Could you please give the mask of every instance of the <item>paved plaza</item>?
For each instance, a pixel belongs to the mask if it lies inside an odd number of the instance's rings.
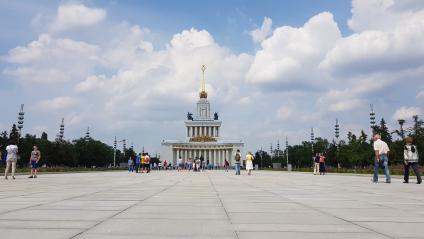
[[[374,184],[370,182],[370,176],[358,176],[336,175],[316,176],[304,173],[268,172],[255,172],[250,176],[244,175],[238,176],[223,171],[191,172],[162,171],[149,174],[131,174],[123,172],[57,174],[42,175],[34,180],[19,175],[15,181],[1,179],[0,184],[0,238],[44,238],[206,238],[362,238],[424,238],[424,186],[415,184],[403,185],[401,179],[393,179],[392,184]]]

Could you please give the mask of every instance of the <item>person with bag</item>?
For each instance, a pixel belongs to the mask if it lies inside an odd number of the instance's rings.
[[[236,175],[240,175],[240,170],[241,158],[241,154],[239,149],[237,149],[237,151],[235,155],[235,167]]]
[[[417,178],[417,184],[421,184],[423,182],[422,181],[418,166],[419,156],[417,148],[414,144],[413,146],[413,141],[412,137],[406,137],[404,141],[405,141],[404,152],[404,182],[402,183],[409,183],[409,169],[411,166]]]
[[[5,178],[7,181],[8,177],[8,172],[10,167],[11,167],[12,179],[15,179],[15,175],[16,165],[18,157],[18,147],[15,143],[11,141],[11,142],[6,148],[7,154],[6,161]]]

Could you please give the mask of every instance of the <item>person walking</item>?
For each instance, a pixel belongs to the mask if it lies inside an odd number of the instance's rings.
[[[36,145],[33,146],[33,150],[31,153],[29,161],[31,168],[31,175],[28,177],[31,178],[37,178],[37,173],[38,163],[41,157],[41,154]]]
[[[144,162],[145,160],[145,154],[143,151],[140,162],[141,172],[142,174],[144,172],[145,166]]]
[[[241,154],[239,149],[237,149],[235,156],[235,167],[236,175],[240,175],[240,170],[241,158]]]
[[[130,172],[134,172],[134,167],[133,169],[134,163],[134,162],[132,158],[132,156],[130,156],[128,162],[128,171]]]
[[[406,137],[404,141],[405,141],[404,152],[404,182],[402,183],[409,183],[409,169],[411,166],[417,178],[417,184],[421,184],[423,182],[422,181],[418,165],[419,157],[418,151],[416,146],[414,144],[413,146],[413,141],[412,137]]]
[[[144,160],[144,165],[146,172],[146,173],[150,173],[150,163],[151,159],[148,153],[146,153]]]
[[[229,166],[229,162],[226,158],[224,164],[225,172],[228,172]]]
[[[141,153],[140,153],[136,156],[135,165],[135,169],[136,173],[139,173],[141,158]]]
[[[251,175],[251,171],[253,170],[253,162],[254,158],[252,153],[251,152],[248,152],[247,156],[246,154],[246,170],[248,171],[248,175]]]
[[[177,170],[179,173],[182,169],[183,170],[184,167],[183,160],[181,157],[182,156],[180,156],[177,161]]]
[[[325,160],[326,158],[322,152],[319,157],[319,174],[321,175],[325,175],[326,169]]]
[[[386,183],[391,183],[391,179],[388,164],[389,157],[388,159],[388,154],[390,150],[386,142],[384,142],[379,134],[375,134],[373,138],[374,142],[373,146],[375,154],[374,169],[373,182],[376,183],[378,182],[378,176],[380,164],[384,167],[384,170],[386,179]]]
[[[7,153],[6,162],[5,177],[6,181],[8,178],[8,174],[10,166],[11,168],[12,179],[15,179],[15,175],[17,159],[18,157],[18,146],[13,142],[11,142],[6,148]]]
[[[314,166],[314,175],[315,175],[319,174],[320,158],[319,152],[318,154],[317,152],[314,158],[313,156]]]

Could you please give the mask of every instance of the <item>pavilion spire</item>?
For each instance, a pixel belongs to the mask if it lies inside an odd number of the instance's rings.
[[[203,64],[201,68],[202,72],[202,83],[201,87],[200,98],[205,98],[206,100],[207,96],[205,80],[205,74],[206,66],[204,65]]]

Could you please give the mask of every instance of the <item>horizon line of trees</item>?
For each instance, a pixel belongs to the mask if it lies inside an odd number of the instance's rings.
[[[2,153],[2,161],[5,161],[6,152],[5,149],[7,145],[13,143],[18,145],[19,155],[18,161],[17,163],[19,167],[24,167],[28,165],[31,152],[34,145],[37,145],[41,153],[40,166],[45,165],[48,167],[109,167],[113,166],[114,151],[113,147],[93,138],[82,137],[74,140],[69,140],[57,139],[53,141],[48,140],[48,135],[44,131],[38,139],[35,135],[27,134],[23,137],[21,137],[15,124],[13,124],[10,132],[4,131],[0,133],[0,149]],[[136,154],[131,147],[123,152],[117,148],[115,161],[117,167],[121,163],[125,163],[131,155],[132,158]],[[154,156],[151,160],[158,161]]]
[[[374,165],[374,156],[372,136],[369,137],[362,129],[361,134],[357,135],[349,131],[347,135],[347,141],[343,140],[335,141],[334,139],[330,141],[324,138],[316,137],[313,146],[311,141],[304,141],[300,144],[296,145],[288,146],[288,156],[289,164],[296,168],[302,168],[311,167],[312,163],[312,156],[318,153],[323,153],[326,157],[326,165],[331,167],[354,168],[360,168],[369,167]],[[392,131],[390,131],[384,118],[380,120],[379,125],[374,126],[372,130],[374,134],[380,134],[383,141],[387,143],[390,149],[389,156],[389,163],[393,165],[403,164],[404,159],[403,154],[404,144],[403,139],[407,136],[412,137],[419,153],[424,156],[424,122],[416,115],[412,117],[413,123],[411,127],[405,129],[404,125],[406,121],[403,118],[398,120],[399,128]],[[262,150],[258,150],[255,154],[255,164],[265,168],[272,167],[272,163],[280,163],[284,167],[288,166],[286,157],[287,149],[283,150],[276,150],[271,154]],[[424,165],[424,160],[419,160],[420,165]],[[397,136],[396,140],[393,136]]]
[[[38,145],[42,156],[40,165],[45,165],[49,167],[66,166],[71,167],[110,167],[113,163],[114,148],[98,140],[90,138],[83,137],[73,140],[61,140],[49,141],[46,133],[44,131],[39,139],[35,135],[27,134],[22,138],[15,124],[13,124],[12,128],[8,134],[7,130],[0,133],[0,147],[2,151],[2,158],[4,162],[5,148],[10,142],[18,142],[19,152],[20,157],[18,161],[18,166],[22,167],[28,165],[30,154],[34,145]],[[317,137],[314,143],[312,152],[312,142],[308,141],[304,141],[299,144],[288,146],[289,160],[289,164],[291,164],[296,168],[310,167],[312,163],[312,156],[316,153],[323,153],[326,157],[326,164],[331,167],[355,168],[360,167],[368,167],[373,165],[374,155],[372,144],[372,137],[370,137],[362,130],[360,136],[348,131],[347,140],[338,141]],[[412,117],[414,123],[411,127],[404,129],[405,119],[398,120],[399,128],[390,132],[383,117],[377,126],[373,126],[373,132],[381,135],[382,140],[388,144],[390,149],[389,160],[391,164],[403,164],[403,152],[404,144],[403,139],[407,136],[412,137],[419,153],[424,156],[424,122],[416,115]],[[286,166],[286,150],[275,150],[272,155],[265,151],[260,150],[255,153],[255,164],[259,164],[260,167],[272,167],[272,163],[281,163],[282,166]],[[130,148],[123,151],[116,149],[116,166],[120,163],[127,162],[128,157],[134,157],[136,153]],[[160,158],[152,157],[152,162],[159,162]],[[393,136],[398,136],[395,141]],[[424,163],[421,159],[420,164]]]

